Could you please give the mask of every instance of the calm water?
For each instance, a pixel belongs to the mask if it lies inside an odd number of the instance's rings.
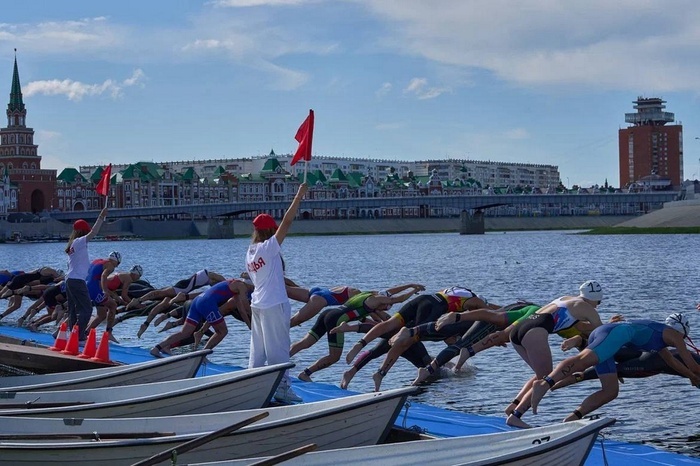
[[[584,236],[561,232],[526,232],[463,236],[448,234],[315,237],[291,237],[282,245],[289,277],[305,287],[350,285],[363,289],[380,289],[411,282],[423,283],[430,292],[454,285],[464,285],[487,297],[491,302],[507,304],[519,298],[545,303],[563,294],[576,293],[580,282],[594,278],[604,286],[605,300],[599,309],[603,320],[619,312],[630,318],[664,319],[672,310],[691,312],[692,335],[700,341],[700,313],[694,310],[700,296],[697,288],[700,235]],[[700,456],[699,426],[700,392],[683,378],[662,375],[644,379],[629,380],[622,386],[619,398],[598,412],[619,419],[611,433],[614,439],[632,442],[650,442],[668,449]],[[146,278],[156,287],[168,286],[204,267],[231,276],[241,273],[248,239],[124,242],[93,242],[90,246],[91,257],[106,256],[112,249],[121,251],[125,270],[137,262],[143,266]],[[468,373],[441,380],[419,396],[419,401],[453,410],[498,416],[532,372],[510,347],[492,349],[472,359]],[[0,244],[0,268],[28,270],[43,265],[66,268],[64,244]],[[560,421],[589,393],[599,387],[597,380],[555,392],[544,399],[538,416],[527,415],[527,420],[538,425]],[[242,324],[229,321],[230,333],[211,358],[217,362],[247,366],[249,336]],[[124,344],[150,347],[164,336],[151,327],[139,341],[134,335],[142,319],[133,319],[115,327],[115,334]],[[385,379],[383,388],[401,387],[414,379],[417,370],[401,359]],[[375,360],[357,374],[349,388],[364,392],[373,390],[371,376],[382,360]],[[324,339],[308,350],[297,354],[294,359],[301,371],[328,350]],[[337,384],[346,367],[343,357],[337,365],[313,375],[315,381]],[[554,336],[550,338],[555,362],[566,356],[559,349],[560,339]],[[292,341],[302,337],[314,321],[293,329]],[[445,345],[428,343],[433,356]],[[348,333],[346,349],[360,336]],[[11,322],[21,315],[19,311],[5,320]]]

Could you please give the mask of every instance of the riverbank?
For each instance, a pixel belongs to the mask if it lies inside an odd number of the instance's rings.
[[[125,240],[131,238],[156,239],[206,238],[217,239],[251,236],[253,226],[249,220],[229,219],[216,219],[200,221],[171,220],[165,221],[152,221],[140,219],[122,219],[105,223],[100,232],[101,236]],[[460,218],[383,218],[379,219],[314,220],[296,220],[293,224],[290,233],[295,235],[384,234],[415,233],[460,232]],[[558,217],[485,217],[484,224],[486,231],[568,230],[576,230],[603,227],[610,227],[629,220],[634,217],[626,216],[562,216]],[[45,239],[67,238],[71,230],[71,226],[51,219],[38,223],[11,223],[0,220],[0,238],[9,239],[19,237],[25,241],[31,241]]]

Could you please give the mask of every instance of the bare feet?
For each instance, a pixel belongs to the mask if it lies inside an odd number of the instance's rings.
[[[398,343],[400,343],[411,338],[411,330],[405,327],[402,327],[399,332],[390,339],[389,342],[391,346],[394,346]]]
[[[110,331],[109,336],[109,341],[113,342],[114,343],[119,343],[119,340],[114,337],[114,336]]]
[[[430,376],[430,371],[426,368],[419,368],[418,371],[418,375],[414,381],[413,380],[412,385],[416,386],[423,382],[424,381]]]
[[[506,415],[510,416],[517,406],[517,404],[513,402],[506,407],[505,412]]]
[[[177,325],[178,325],[176,321],[168,321],[160,331],[159,329],[159,333],[170,330],[171,329],[177,327]]]
[[[168,313],[164,313],[160,315],[153,321],[153,325],[155,326],[157,326],[159,325],[169,317],[169,315]]]
[[[469,359],[470,355],[467,349],[465,348],[461,348],[459,357],[458,361],[454,367],[454,372],[459,372],[468,359]]]
[[[150,354],[157,358],[162,358],[163,356],[158,348],[154,347],[150,350]]]
[[[374,373],[373,378],[375,386],[375,390],[376,392],[380,391],[380,387],[383,379],[383,375],[378,371]]]
[[[137,338],[140,338],[147,329],[149,325],[149,323],[147,322],[145,322],[141,324],[139,329],[137,333]]]
[[[18,327],[22,327],[24,323],[25,319],[24,317],[20,317],[17,321],[17,325]]]
[[[358,328],[357,327],[353,325],[351,325],[347,322],[343,322],[342,324],[336,327],[335,327],[329,331],[329,334],[343,333],[346,332],[354,331]]]
[[[346,356],[346,362],[347,364],[351,364],[356,355],[361,351],[362,347],[361,343],[358,342],[350,349]],[[342,327],[345,323],[340,326],[335,329]]]
[[[312,380],[310,376],[305,373],[307,372],[303,371],[298,375],[298,377],[299,379],[306,382],[312,382]]]
[[[353,367],[346,371],[345,371],[343,375],[341,380],[340,387],[342,389],[347,389],[348,386],[354,376],[357,372],[357,368]]]
[[[139,298],[133,298],[126,307],[126,309],[127,311],[132,309],[136,307],[141,304],[141,302]]]
[[[519,418],[512,414],[510,414],[506,420],[506,424],[512,427],[523,428],[531,428],[531,426],[523,421]]]
[[[28,324],[27,328],[32,332],[38,332],[38,329],[35,323],[31,322],[33,323]]]
[[[193,349],[197,349],[201,342],[202,336],[203,338],[203,333],[199,332],[195,332],[194,335]]]
[[[537,414],[537,407],[541,399],[542,399],[549,389],[549,386],[547,382],[543,380],[538,380],[533,383],[532,390],[532,396],[530,401],[533,414]]]

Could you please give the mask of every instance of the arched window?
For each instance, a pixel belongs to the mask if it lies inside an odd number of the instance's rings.
[[[36,165],[35,163],[31,163],[31,169],[36,169]]]
[[[24,162],[22,166],[23,169],[27,169],[28,167],[28,166],[27,162]]]

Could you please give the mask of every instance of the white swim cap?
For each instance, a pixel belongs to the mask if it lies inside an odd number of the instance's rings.
[[[689,321],[687,317],[681,313],[674,313],[666,317],[665,324],[671,327],[675,330],[683,334],[683,338],[687,337],[690,329]]]
[[[602,301],[603,295],[602,288],[600,284],[596,281],[592,280],[588,280],[582,284],[579,288],[580,296],[586,299],[594,301]]]
[[[109,254],[108,259],[113,260],[117,262],[117,264],[120,264],[121,262],[121,254],[117,251],[113,251]]]

